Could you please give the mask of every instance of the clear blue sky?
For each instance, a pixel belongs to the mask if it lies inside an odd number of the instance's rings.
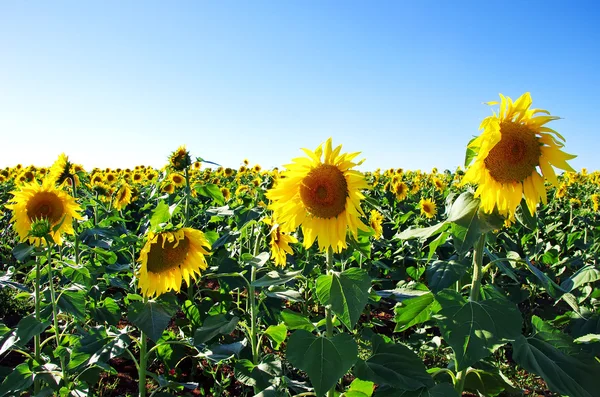
[[[496,100],[500,92],[515,98],[526,91],[531,91],[535,105],[563,118],[552,125],[567,138],[566,151],[579,156],[572,163],[575,168],[600,169],[598,117],[600,113],[600,6],[598,1],[388,1],[96,1],[0,1],[0,166],[30,163],[49,166],[63,150],[74,161],[89,167],[130,167],[137,164],[160,166],[180,144],[186,144],[193,155],[237,168],[244,157],[265,167],[281,166],[301,154],[300,147],[314,148],[330,136],[348,151],[363,151],[364,169],[399,167],[410,169],[453,168],[463,163],[466,143],[477,133],[480,121],[492,111],[481,102]]]

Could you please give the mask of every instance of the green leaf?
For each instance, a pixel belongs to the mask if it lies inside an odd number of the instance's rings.
[[[478,392],[484,396],[496,396],[505,390],[506,383],[504,381],[499,375],[482,370],[476,369],[472,369],[467,374],[465,380],[465,390],[473,392]]]
[[[564,281],[560,285],[561,289],[567,292],[570,292],[576,289],[582,285],[595,282],[600,280],[600,269],[598,269],[592,264],[588,264],[583,267],[570,277]]]
[[[364,361],[360,360],[355,367],[354,373],[359,379],[372,381],[380,385],[389,385],[395,388],[406,390],[417,390],[423,387],[434,387],[434,381],[428,373],[422,360],[412,351],[407,347],[401,344],[385,343],[384,339],[376,334],[372,336],[373,354],[368,360]]]
[[[85,309],[86,305],[86,291],[79,289],[75,290],[73,289],[69,289],[61,292],[59,298],[57,302],[57,306],[65,313],[71,314],[76,318],[82,320],[86,319],[86,313]]]
[[[201,325],[201,318],[199,310],[197,306],[190,300],[186,300],[182,306],[182,310],[186,317],[191,323],[193,330]]]
[[[479,207],[480,201],[479,199],[475,199],[472,193],[468,192],[464,192],[456,199],[452,205],[448,214],[447,222],[453,222],[458,223],[462,225],[467,225],[471,223],[472,219],[476,214]]]
[[[460,262],[452,260],[448,261],[440,261],[438,260],[429,265],[426,270],[428,285],[433,292],[436,293],[451,286],[463,277],[467,270],[467,266]]]
[[[324,305],[331,305],[332,310],[349,330],[353,329],[369,299],[369,291],[372,281],[364,269],[352,268],[340,273],[335,273],[328,275],[323,275],[318,278],[316,284],[316,290],[319,301]]]
[[[595,343],[600,342],[600,334],[588,334],[583,336],[582,336],[575,339],[574,340],[575,343],[582,344]]]
[[[211,198],[219,205],[224,205],[225,201],[224,197],[218,185],[212,184],[196,184],[195,187],[196,192],[205,197]]]
[[[373,393],[374,387],[374,383],[369,381],[364,381],[356,378],[350,385],[348,390],[341,397],[371,397]]]
[[[465,156],[464,167],[465,169],[469,167],[469,166],[473,160],[477,155],[477,152],[469,147],[469,145],[478,137],[475,137],[471,139],[467,145]]]
[[[296,330],[300,329],[311,332],[311,331],[315,330],[315,326],[313,324],[308,318],[301,314],[289,310],[285,310],[281,312],[281,316],[284,322],[289,330]]]
[[[95,311],[95,318],[97,322],[103,323],[105,322],[111,325],[116,326],[121,318],[121,310],[119,306],[114,299],[107,297],[98,305]]]
[[[444,221],[432,226],[425,228],[410,228],[405,230],[397,235],[397,238],[404,240],[409,239],[417,238],[422,239],[426,239],[436,234],[441,233],[446,230],[449,225],[448,221]]]
[[[9,266],[6,272],[0,272],[0,289],[5,287],[9,287],[13,288],[18,289],[25,292],[30,292],[27,287],[19,283],[12,280],[15,272],[15,266]]]
[[[436,301],[432,293],[428,293],[423,295],[403,301],[401,305],[396,306],[394,310],[395,314],[394,321],[396,322],[396,326],[393,332],[401,332],[417,324],[423,323],[431,319],[431,315],[437,312],[440,307],[439,303]]]
[[[21,262],[25,262],[29,258],[31,253],[35,250],[35,246],[24,243],[19,243],[14,247],[12,251],[13,255],[17,260]]]
[[[534,332],[530,337],[520,336],[513,344],[513,359],[526,370],[541,376],[546,382],[551,390],[572,397],[592,397],[597,396],[600,389],[600,365],[593,356],[585,353],[580,346],[576,345],[569,336],[545,323],[538,316],[533,316],[532,321]]]
[[[302,330],[298,330],[293,333],[289,339],[286,352],[289,362],[294,366],[307,373],[318,397],[323,395],[330,389],[336,385],[338,381],[352,366],[356,362],[358,354],[358,348],[356,343],[350,335],[346,334],[338,334],[331,338],[327,338],[322,336],[318,337],[309,332]]]
[[[551,297],[558,299],[562,296],[564,292],[561,287],[557,284],[547,275],[542,271],[533,265],[530,261],[526,259],[526,262],[529,269],[538,279]]]
[[[274,270],[269,272],[264,276],[257,280],[252,283],[253,286],[258,287],[272,286],[285,284],[298,276],[302,273],[302,270],[295,271],[282,273]]]
[[[444,338],[454,351],[457,364],[457,370],[463,370],[490,354],[495,348],[515,339],[521,334],[522,319],[519,309],[509,300],[496,298],[479,301],[468,301],[455,291],[443,290],[435,296],[441,307],[438,320]]]
[[[163,201],[160,201],[152,213],[150,220],[150,229],[156,231],[160,229],[160,225],[165,223],[169,221],[171,217],[172,212],[171,207]]]
[[[20,320],[15,329],[5,333],[0,340],[0,355],[9,350],[12,346],[17,345],[24,346],[35,336],[40,334],[50,325],[50,321],[41,322],[32,315],[29,315]]]
[[[282,366],[281,361],[276,358],[272,355],[267,355],[258,365],[254,365],[250,360],[244,359],[237,361],[235,367],[235,376],[238,381],[248,386],[256,386],[259,390],[263,390],[269,387],[273,384],[278,384],[282,371]]]
[[[146,303],[140,302],[132,302],[129,308],[128,317],[129,321],[145,332],[148,337],[155,342],[159,340],[174,314],[174,310],[153,300]]]
[[[230,334],[235,328],[239,320],[238,317],[227,318],[224,314],[220,314],[211,316],[206,319],[201,327],[197,329],[194,334],[194,344],[199,345],[208,341],[221,334]]]
[[[33,374],[27,363],[22,363],[15,367],[11,373],[6,377],[0,386],[0,397],[7,396],[5,395],[14,396],[21,395],[21,392],[26,391],[33,383]]]
[[[275,343],[274,349],[279,350],[280,345],[284,342],[287,337],[287,327],[282,324],[278,325],[273,325],[269,326],[265,332],[265,334],[271,338]]]
[[[537,229],[537,216],[535,212],[534,212],[533,216],[530,212],[525,199],[523,198],[517,211],[515,215],[517,221],[527,228],[533,231]]]

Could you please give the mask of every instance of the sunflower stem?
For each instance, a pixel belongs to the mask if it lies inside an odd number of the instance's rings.
[[[326,335],[329,339],[333,337],[333,316],[332,311],[330,306],[325,306],[326,320]],[[333,270],[334,262],[333,253],[333,249],[330,245],[327,250],[326,261],[327,273],[331,273]],[[330,397],[335,397],[335,385],[328,391],[327,396]]]
[[[52,271],[52,262],[51,257],[52,255],[53,245],[51,245],[50,241],[46,240],[47,260],[48,273],[48,277],[51,301],[52,308],[53,314],[53,323],[55,334],[56,343],[57,351],[61,345],[60,331],[58,325],[58,315],[57,304]],[[64,360],[64,356],[60,353],[59,358],[61,365],[62,377],[66,387],[68,387],[68,381],[66,372],[66,368]]]
[[[75,251],[75,264],[79,266],[79,259],[80,255],[79,248],[78,225],[78,223],[76,219],[73,219],[73,227],[75,235],[74,237]],[[72,190],[74,199],[77,199],[77,193],[76,182],[74,177],[71,177]]]
[[[473,267],[473,273],[469,300],[474,302],[478,300],[480,292],[482,274],[483,256],[486,238],[486,234],[484,233],[479,238],[474,246]],[[457,374],[455,384],[455,389],[459,395],[462,395],[464,388],[467,373],[467,369],[463,369]]]
[[[34,284],[35,292],[35,317],[37,321],[40,321],[40,308],[41,304],[40,299],[40,285],[41,279],[40,262],[39,258],[36,258],[36,262],[35,285]],[[34,343],[35,361],[40,365],[41,351],[41,338],[40,334],[34,335]],[[40,378],[36,376],[34,383],[34,394],[38,394],[40,391]]]
[[[140,330],[141,335],[140,336],[139,349],[140,347],[140,355],[138,372],[139,382],[139,397],[146,397],[146,378],[147,356],[147,340],[145,332],[142,330]],[[149,298],[144,298],[144,304],[146,304]]]

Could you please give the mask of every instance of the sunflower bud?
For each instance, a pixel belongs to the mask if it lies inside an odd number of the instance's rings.
[[[43,238],[49,235],[52,230],[52,226],[48,218],[39,218],[41,219],[34,220],[31,224],[29,233],[32,237]]]

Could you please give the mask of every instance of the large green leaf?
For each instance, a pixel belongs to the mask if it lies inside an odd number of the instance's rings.
[[[338,381],[352,366],[356,362],[358,354],[358,348],[356,343],[350,335],[346,334],[338,334],[331,338],[320,336],[318,337],[309,332],[302,330],[298,330],[289,337],[287,351],[287,358],[292,365],[307,373],[317,396],[322,396],[330,389],[335,386]]]
[[[278,325],[272,325],[267,328],[265,332],[265,335],[269,336],[274,343],[275,343],[274,348],[275,350],[279,350],[280,345],[284,342],[287,337],[287,327],[283,324]]]
[[[452,260],[448,261],[442,261],[438,260],[429,265],[426,270],[426,274],[429,288],[435,293],[451,286],[464,276],[467,270],[467,266],[460,262]]]
[[[61,292],[58,300],[57,305],[62,312],[68,313],[81,320],[85,319],[86,313],[85,309],[86,307],[86,291],[82,289],[69,289]]]
[[[403,302],[395,307],[395,318],[396,326],[393,332],[401,332],[417,324],[420,324],[431,319],[431,315],[439,310],[440,307],[432,293],[428,293],[423,295],[403,301]]]
[[[0,338],[0,356],[16,344],[24,346],[35,336],[40,334],[50,325],[50,321],[42,322],[36,319],[33,315],[29,315],[20,320],[15,329],[4,334],[2,338]]]
[[[444,338],[454,351],[457,364],[457,370],[463,370],[490,354],[495,348],[520,336],[522,321],[522,317],[517,307],[509,300],[496,298],[479,301],[469,301],[455,291],[445,290],[437,294],[436,299],[441,305],[438,321]]]
[[[258,287],[272,286],[281,285],[286,283],[300,275],[302,272],[302,270],[281,273],[274,270],[269,272],[264,276],[257,280],[252,283],[253,286]]]
[[[369,381],[364,381],[357,378],[356,377],[350,385],[348,390],[341,397],[372,397],[374,388],[374,383]]]
[[[448,221],[444,221],[432,226],[425,228],[412,228],[406,229],[402,232],[397,235],[398,238],[403,240],[417,238],[422,239],[426,239],[436,234],[443,233],[449,225]]]
[[[248,386],[256,386],[258,390],[263,390],[269,387],[273,384],[277,385],[280,381],[280,377],[282,373],[282,362],[273,355],[266,355],[258,365],[254,365],[250,360],[244,359],[236,361],[235,372],[236,380]]]
[[[288,329],[293,330],[301,329],[307,331],[312,332],[310,331],[316,330],[314,324],[305,316],[299,313],[288,310],[281,311],[281,316]]]
[[[354,373],[359,379],[372,381],[380,385],[386,385],[404,390],[417,390],[423,387],[429,388],[434,386],[434,381],[427,372],[422,360],[412,351],[407,347],[401,344],[393,344],[385,343],[384,339],[380,336],[375,334],[372,338],[373,350],[373,354],[368,360],[364,361],[360,360],[355,367]]]
[[[539,375],[544,379],[552,391],[572,397],[596,397],[600,389],[600,365],[594,358],[583,351],[581,347],[572,342],[571,337],[545,323],[538,316],[533,316],[532,321],[534,332],[530,337],[520,336],[513,344],[513,358],[517,363],[528,371]]]
[[[335,273],[321,276],[317,279],[316,288],[318,299],[324,305],[330,305],[333,311],[347,328],[352,330],[359,318],[369,298],[369,291],[371,284],[371,280],[366,271],[356,268],[352,268],[340,273]]]
[[[155,301],[150,301],[145,303],[141,302],[132,302],[129,308],[128,317],[129,321],[145,332],[147,336],[155,342],[159,340],[174,314],[174,310],[171,308]]]
[[[583,267],[570,277],[561,283],[560,287],[566,292],[570,292],[587,283],[592,283],[600,280],[600,269],[596,268],[596,266],[592,264],[588,264]]]
[[[194,188],[195,188],[196,192],[205,197],[211,198],[219,205],[223,205],[225,201],[222,193],[218,185],[212,184],[196,184]]]
[[[7,396],[16,396],[21,395],[21,392],[26,391],[33,383],[33,374],[27,363],[22,363],[15,367],[13,371],[6,377],[0,386],[0,397]]]
[[[229,334],[234,330],[239,320],[238,317],[229,318],[223,314],[220,314],[211,316],[206,319],[200,328],[196,329],[194,336],[194,344],[197,345],[204,343],[221,334]]]

